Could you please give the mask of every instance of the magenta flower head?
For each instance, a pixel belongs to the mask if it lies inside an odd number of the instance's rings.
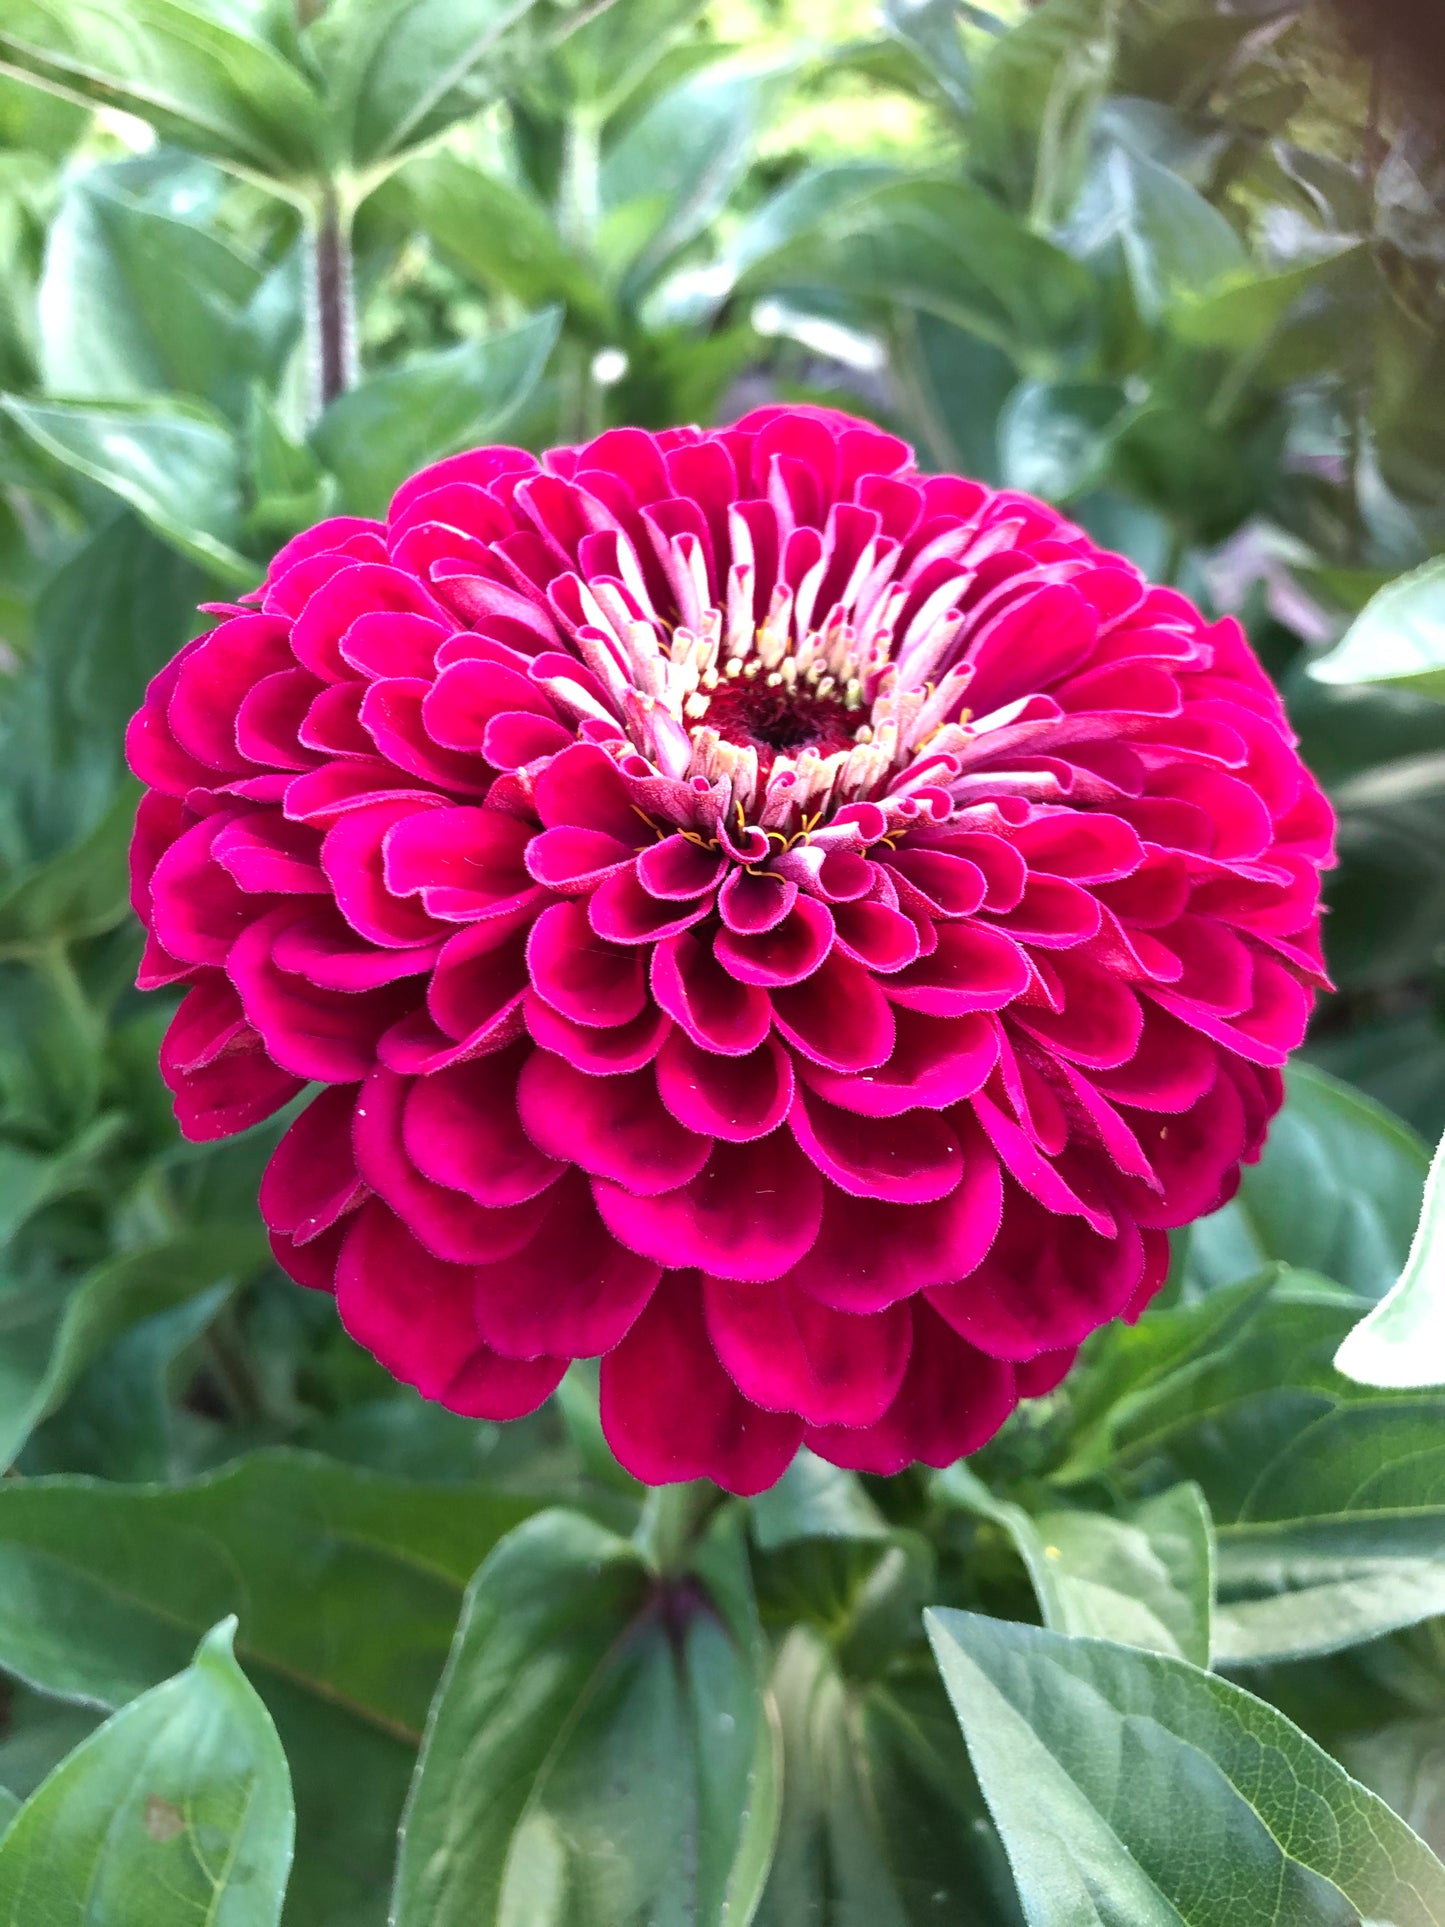
[[[189,985],[161,1053],[183,1131],[200,1140],[244,1130],[318,1084],[269,1163],[260,1198],[279,1262],[301,1283],[334,1291],[345,1327],[396,1376],[459,1412],[505,1420],[536,1407],[575,1358],[601,1356],[602,1423],[620,1462],[649,1483],[704,1475],[745,1494],[771,1484],[803,1443],[837,1465],[882,1473],[950,1462],[985,1442],[1020,1399],[1052,1388],[1093,1329],[1142,1310],[1167,1270],[1166,1232],[1222,1204],[1260,1148],[1322,973],[1318,897],[1333,826],[1269,683],[1233,619],[1214,622],[1031,498],[917,470],[908,446],[862,421],[819,409],[766,408],[723,430],[617,431],[543,457],[495,446],[440,462],[400,489],[384,522],[332,519],[288,544],[259,588],[157,676],[130,733],[131,764],[148,787],[134,839],[135,904],[149,935],[142,986]]]

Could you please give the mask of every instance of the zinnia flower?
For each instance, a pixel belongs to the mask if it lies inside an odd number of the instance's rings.
[[[401,487],[384,522],[332,519],[288,544],[258,589],[158,675],[130,734],[131,763],[148,786],[134,841],[135,903],[149,934],[142,986],[188,985],[161,1056],[188,1137],[240,1132],[320,1083],[271,1158],[260,1196],[279,1261],[296,1280],[334,1291],[345,1327],[394,1374],[461,1413],[508,1419],[536,1407],[575,1358],[601,1355],[602,1420],[619,1461],[650,1483],[703,1475],[742,1493],[775,1481],[802,1442],[835,1464],[877,1472],[951,1461],[986,1441],[1020,1399],[1052,1388],[1088,1332],[1143,1308],[1167,1270],[1166,1232],[1224,1203],[1260,1146],[1319,981],[1318,875],[1331,850],[1330,812],[1296,756],[1278,699],[1233,619],[1214,622],[1031,498],[917,470],[907,445],[863,422],[818,409],[766,408],[723,430],[619,431],[545,457],[494,446],[443,461]]]

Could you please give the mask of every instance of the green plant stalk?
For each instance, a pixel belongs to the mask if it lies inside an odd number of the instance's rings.
[[[654,1488],[647,1496],[635,1537],[640,1550],[662,1576],[672,1576],[682,1571],[707,1519],[722,1501],[721,1491],[708,1480],[701,1479]]]

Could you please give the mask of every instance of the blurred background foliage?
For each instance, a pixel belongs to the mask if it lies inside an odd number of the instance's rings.
[[[610,9],[520,8],[483,47],[439,0],[340,0],[296,14],[274,0],[7,0],[0,32],[0,1443],[21,1495],[61,1493],[54,1520],[0,1510],[0,1577],[23,1553],[29,1618],[96,1610],[84,1661],[16,1628],[0,1586],[0,1665],[11,1678],[0,1785],[21,1796],[88,1726],[187,1656],[133,1625],[181,1588],[191,1644],[226,1609],[129,1505],[146,1601],[112,1624],[98,1605],[137,1583],[98,1553],[69,1593],[35,1548],[98,1532],[74,1486],[29,1487],[43,1473],[167,1484],[221,1471],[184,1500],[263,1596],[299,1560],[325,1594],[264,1630],[261,1660],[303,1805],[294,1916],[309,1927],[380,1920],[392,1826],[466,1574],[496,1536],[546,1494],[627,1526],[638,1497],[603,1449],[585,1371],[538,1418],[504,1430],[460,1421],[395,1389],[315,1300],[269,1268],[253,1199],[275,1129],[220,1148],[181,1146],[154,1065],[168,1010],[131,990],[140,939],[126,907],[125,852],[135,799],[120,740],[147,679],[200,624],[195,605],[248,587],[284,539],[329,512],[377,513],[412,469],[485,438],[542,447],[618,424],[722,420],[773,397],[861,410],[914,439],[924,464],[1039,493],[1152,573],[1245,620],[1341,817],[1326,944],[1337,990],[1321,1004],[1307,1056],[1432,1139],[1445,1127],[1445,705],[1411,689],[1320,684],[1306,671],[1383,584],[1445,550],[1445,169],[1439,106],[1402,56],[1364,45],[1352,14],[1297,0],[882,0],[614,0]],[[1416,1139],[1344,1088],[1307,1078],[1242,1204],[1201,1230],[1181,1264],[1152,1364],[1107,1338],[1070,1394],[1004,1433],[987,1470],[1028,1497],[1044,1482],[1127,1509],[1173,1479],[1198,1480],[1225,1532],[1242,1503],[1236,1469],[1348,1402],[1326,1379],[1334,1344],[1404,1262],[1424,1165]],[[912,1660],[883,1680],[919,1602],[942,1596],[1027,1615],[1018,1519],[963,1484],[940,1498],[905,1478],[871,1499],[823,1494],[825,1527],[799,1527],[792,1495],[758,1509],[764,1619],[811,1618],[844,1657],[839,1719],[886,1784],[884,1830],[924,1797],[955,1833],[980,1813],[954,1733],[938,1756]],[[1377,1616],[1347,1657],[1229,1632],[1267,1691],[1439,1841],[1445,1833],[1444,1636],[1422,1608],[1407,1631]],[[404,1683],[338,1680],[306,1645],[304,1613],[346,1610],[326,1571],[370,1504],[345,1467],[440,1483],[488,1478],[408,1623]],[[1216,1408],[1180,1383],[1158,1427],[1106,1424],[1109,1400],[1199,1361],[1234,1387]],[[969,1846],[938,1891],[1002,1894],[988,1920],[1014,1918],[995,1844]],[[784,1645],[778,1703],[803,1719],[822,1661],[801,1633]],[[1242,1281],[1277,1263],[1303,1267],[1260,1314]],[[270,1487],[284,1463],[316,1531],[305,1541]],[[378,1595],[413,1551],[369,1550]],[[409,35],[407,59],[373,58],[385,31]],[[1265,1583],[1236,1549],[1240,1600]],[[251,1455],[281,1445],[325,1455],[307,1463]],[[762,1918],[812,1919],[773,1897]],[[318,300],[318,261],[344,297]]]

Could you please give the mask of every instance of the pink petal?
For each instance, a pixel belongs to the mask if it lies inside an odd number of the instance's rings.
[[[682,1030],[673,1028],[663,1044],[656,1061],[656,1083],[661,1100],[676,1120],[688,1129],[733,1142],[743,1142],[769,1134],[785,1120],[793,1099],[794,1080],[792,1059],[777,1039],[769,1036],[757,1050],[744,1056],[727,1057],[699,1048]]]
[[[555,1159],[572,1161],[589,1174],[610,1180],[637,1195],[650,1197],[687,1183],[703,1168],[712,1147],[712,1138],[682,1127],[663,1105],[651,1067],[628,1074],[594,1077],[581,1072],[557,1055],[533,1050],[523,1069],[517,1091],[518,1112],[523,1126],[536,1146]]]
[[[644,1007],[647,989],[642,960],[636,951],[605,942],[592,931],[584,905],[570,901],[549,906],[532,927],[526,950],[528,972],[537,994],[563,1016],[585,1026],[604,1027],[625,1024],[637,1017]]]
[[[886,1062],[875,1070],[849,1074],[808,1063],[800,1064],[800,1074],[807,1087],[841,1108],[874,1118],[894,1117],[919,1107],[934,1110],[946,1109],[982,1088],[999,1055],[998,1020],[986,1013],[968,1013],[959,1017],[936,1018],[901,1007],[896,1013],[896,1045]]]
[[[521,1203],[549,1189],[563,1174],[566,1165],[544,1154],[524,1132],[517,1110],[517,1077],[529,1054],[525,1041],[502,1051],[456,1064],[416,1079],[407,1095],[402,1120],[403,1150],[424,1178],[459,1192],[491,1210]]]
[[[705,1265],[714,1275],[747,1279],[776,1278],[799,1260],[817,1237],[823,1206],[823,1182],[786,1131],[740,1145],[718,1141],[701,1173],[685,1185],[656,1197],[639,1197],[606,1179],[594,1179],[593,1190],[604,1221],[621,1243],[669,1268]]]
[[[658,1284],[662,1268],[617,1245],[603,1227],[584,1179],[574,1171],[547,1195],[547,1214],[531,1241],[513,1254],[477,1268],[474,1281],[473,1311],[480,1332],[491,1346],[506,1357],[529,1358],[545,1353],[569,1357],[592,1357],[611,1351],[634,1323]]]
[[[912,1335],[912,1317],[902,1303],[874,1315],[853,1315],[832,1310],[792,1287],[772,1282],[744,1283],[708,1277],[702,1281],[708,1330],[716,1353],[743,1396],[770,1411],[797,1413],[811,1425],[872,1425],[895,1398],[906,1368]]]
[[[307,1243],[326,1230],[363,1200],[367,1191],[356,1169],[351,1146],[351,1122],[358,1086],[333,1086],[314,1099],[286,1131],[268,1163],[260,1185],[259,1205],[268,1227],[289,1234],[298,1244]]]
[[[374,1200],[362,1209],[345,1243],[336,1275],[337,1307],[346,1330],[394,1376],[466,1416],[505,1420],[533,1411],[555,1388],[566,1368],[566,1359],[539,1357],[526,1361],[501,1359],[480,1341],[472,1312],[474,1269],[446,1263],[427,1251],[383,1205]]]
[[[857,1429],[842,1426],[810,1427],[804,1436],[808,1448],[831,1463],[850,1469],[891,1476],[915,1461],[941,1468],[977,1450],[999,1429],[1016,1404],[1013,1369],[968,1345],[924,1303],[911,1306],[914,1328],[907,1371],[892,1405],[874,1425]]]
[[[788,1120],[796,1140],[825,1177],[850,1195],[912,1205],[932,1202],[948,1195],[960,1180],[963,1159],[959,1141],[946,1120],[936,1112],[920,1110],[893,1119],[865,1118],[827,1103],[815,1094],[798,1091]]]
[[[767,1412],[746,1401],[718,1362],[707,1334],[698,1278],[685,1273],[666,1277],[622,1343],[604,1358],[601,1370],[601,1419],[610,1446],[627,1471],[653,1485],[707,1476],[735,1494],[751,1495],[773,1484],[791,1462],[801,1438],[802,1422],[794,1416]]]
[[[772,1023],[773,1009],[766,991],[730,976],[715,959],[711,949],[689,932],[663,938],[653,953],[650,988],[657,1003],[698,1046],[726,1056],[745,1056],[762,1044]]]

